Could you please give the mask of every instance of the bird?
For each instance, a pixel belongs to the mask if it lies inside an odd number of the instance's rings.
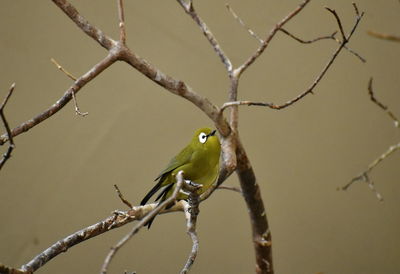
[[[198,191],[198,194],[202,194],[213,185],[217,178],[219,173],[219,164],[221,148],[220,142],[215,130],[211,130],[210,128],[204,127],[196,130],[189,144],[184,148],[174,157],[170,161],[166,167],[157,177],[154,181],[158,181],[156,185],[145,195],[140,204],[142,206],[146,204],[155,193],[160,192],[154,201],[161,203],[171,196],[174,190],[176,183],[176,176],[179,171],[183,171],[184,179],[201,185],[201,187]],[[183,193],[179,193],[176,200],[183,200],[189,197]],[[145,224],[149,229],[154,219],[154,218]],[[167,208],[173,206],[168,204]]]

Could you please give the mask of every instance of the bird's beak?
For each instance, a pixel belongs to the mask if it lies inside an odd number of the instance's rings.
[[[208,133],[207,137],[212,136],[214,136],[216,134],[216,130],[214,130],[209,134]]]

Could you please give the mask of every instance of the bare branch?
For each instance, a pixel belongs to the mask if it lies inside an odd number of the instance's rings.
[[[116,42],[105,34],[102,31],[91,24],[82,16],[79,13],[67,0],[52,0],[76,25],[88,35],[96,41],[103,47],[109,50],[115,46]]]
[[[246,29],[249,34],[253,37],[261,44],[264,42],[256,33],[247,26],[244,22],[235,12],[230,6],[227,2],[226,7],[230,13],[231,13],[234,18],[242,27]]]
[[[383,198],[380,193],[376,191],[373,181],[369,179],[369,175],[375,167],[389,156],[398,150],[400,150],[400,143],[398,143],[389,147],[386,152],[382,154],[369,165],[367,169],[354,178],[348,183],[345,186],[338,188],[342,190],[346,190],[350,188],[354,183],[359,181],[366,182],[371,190],[375,193],[378,200],[383,202]],[[390,111],[388,107],[381,102],[375,97],[373,87],[373,78],[371,77],[368,84],[368,93],[372,102],[376,104],[380,108],[385,111],[392,120],[393,120],[395,127],[399,128],[399,121],[394,114]]]
[[[285,29],[283,28],[279,29],[279,30],[300,43],[305,44],[310,44],[321,40],[330,39],[335,39],[335,34],[336,36],[337,31],[334,32],[330,35],[317,37],[313,39],[309,40],[304,40],[294,35]]]
[[[368,91],[371,101],[373,102],[379,107],[384,110],[393,121],[395,126],[395,127],[399,128],[400,126],[399,120],[389,108],[378,100],[374,95],[373,86],[372,87],[373,82],[373,78],[371,77],[368,84]]]
[[[123,0],[117,0],[118,2],[118,6],[119,24],[120,34],[120,38],[119,38],[121,43],[125,45],[126,43],[126,35],[125,22],[124,11],[124,7]]]
[[[192,1],[185,2],[185,0],[177,0],[179,4],[180,4],[187,14],[191,16],[191,17],[197,24],[200,28],[207,39],[225,66],[229,74],[231,74],[233,69],[232,63],[231,62],[224,52],[214,36],[205,23],[200,17],[195,10]]]
[[[197,217],[199,213],[199,206],[200,200],[199,196],[196,192],[203,186],[192,182],[190,182],[183,185],[184,189],[189,192],[187,207],[186,205],[184,209],[185,215],[187,222],[187,234],[191,237],[192,243],[192,248],[186,263],[184,267],[181,272],[181,274],[185,274],[189,272],[190,269],[194,262],[198,252],[199,246],[199,241],[197,235],[196,229]]]
[[[186,99],[198,107],[212,120],[220,133],[224,136],[228,136],[231,130],[225,118],[220,114],[220,110],[212,103],[208,99],[197,93],[183,81],[175,79],[170,76],[165,74],[161,71],[142,58],[133,53],[129,49],[125,49],[123,56],[122,55],[123,60],[143,74],[151,80],[174,94]]]
[[[398,35],[389,34],[377,32],[372,30],[368,30],[367,33],[372,36],[380,39],[387,40],[391,41],[400,42],[400,36]]]
[[[76,77],[75,77],[61,66],[54,58],[51,58],[51,61],[55,64],[57,68],[65,74],[71,79],[75,81],[76,81]],[[88,112],[81,112],[79,108],[75,94],[75,92],[72,92],[72,96],[74,104],[75,109],[75,113],[78,115],[83,116],[83,117],[89,114]]]
[[[108,254],[105,259],[102,267],[100,273],[105,274],[112,259],[115,255],[117,251],[131,239],[144,225],[158,214],[163,210],[169,205],[176,201],[176,197],[181,189],[184,182],[183,171],[179,171],[176,177],[176,183],[175,188],[172,195],[147,214],[144,218],[142,218],[140,222],[136,224],[134,228],[114,246],[113,246]]]
[[[292,99],[284,103],[279,105],[272,103],[266,102],[244,101],[233,101],[224,103],[220,110],[222,113],[227,107],[244,105],[251,106],[263,106],[271,108],[271,109],[280,110],[292,105],[297,102],[301,99],[309,94],[312,94],[314,89],[324,76],[346,44],[350,39],[357,27],[364,13],[360,14],[356,12],[356,20],[354,25],[347,37],[345,37],[344,41],[341,43],[320,73],[315,79],[311,85],[304,91]],[[336,19],[337,14],[333,13]],[[338,24],[341,20],[337,20]]]
[[[38,255],[29,262],[21,267],[21,271],[34,272],[56,256],[65,252],[70,248],[80,243],[107,232],[113,229],[121,227],[131,222],[141,220],[150,212],[152,212],[158,205],[155,203],[142,206],[137,206],[127,211],[115,211],[114,214],[99,222],[74,233],[58,241]],[[160,214],[182,211],[184,210],[184,203],[180,201],[176,203],[169,209],[161,211]]]
[[[13,268],[0,263],[0,273],[5,274],[27,274],[30,272],[22,271],[23,270]]]
[[[239,75],[241,74],[262,54],[269,44],[269,43],[278,31],[289,21],[296,15],[308,4],[310,0],[304,0],[295,10],[290,13],[277,24],[275,26],[270,32],[269,34],[264,41],[252,56],[239,67],[235,70],[235,75]]]
[[[8,159],[11,157],[12,152],[15,147],[12,134],[8,123],[4,114],[4,109],[15,87],[15,83],[13,83],[10,87],[8,93],[0,106],[0,114],[4,127],[6,130],[7,136],[9,141],[9,145],[7,150],[3,155],[2,159],[0,161],[0,170]]]
[[[261,195],[261,191],[256,179],[254,172],[245,150],[240,141],[237,145],[237,159],[238,163],[236,172],[238,176],[244,199],[245,199],[251,221],[252,235],[253,245],[255,250],[256,260],[256,273],[266,273],[270,274],[274,273],[272,258],[272,246],[271,235],[267,218],[266,217],[267,215]]]
[[[114,184],[114,187],[118,195],[122,202],[126,205],[131,209],[133,208],[132,204],[128,201],[125,199],[120,190],[116,184]]]
[[[340,32],[342,36],[343,43],[347,43],[347,38],[344,31],[340,18],[335,10],[328,7],[325,7],[325,9],[332,13],[336,19]],[[358,11],[356,8],[356,13],[358,13]]]
[[[64,94],[59,100],[46,110],[33,118],[23,123],[11,131],[11,135],[14,137],[22,133],[27,131],[38,124],[52,116],[60,110],[70,101],[72,97],[72,93],[76,93],[89,82],[110,66],[117,60],[118,56],[118,52],[111,52],[102,60],[97,64],[92,67],[89,71],[76,80],[73,84]],[[3,145],[8,139],[7,134],[3,134],[0,138],[0,145]]]
[[[240,188],[231,186],[221,185],[217,187],[217,189],[222,190],[228,190],[236,192],[242,194],[242,192]]]

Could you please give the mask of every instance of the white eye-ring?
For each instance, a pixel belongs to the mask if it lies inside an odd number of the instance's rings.
[[[203,132],[201,132],[198,137],[200,142],[200,143],[204,143],[203,144],[207,141],[207,135]]]

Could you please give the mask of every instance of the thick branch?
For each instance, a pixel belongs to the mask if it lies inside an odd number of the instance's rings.
[[[79,13],[67,0],[52,0],[76,25],[88,35],[96,41],[103,47],[109,50],[114,46],[116,42],[105,34],[99,29],[94,26],[83,17]]]
[[[144,59],[140,57],[125,47],[122,59],[143,74],[151,80],[168,90],[174,94],[184,98],[191,102],[199,108],[214,122],[220,133],[224,136],[229,135],[230,129],[228,124],[224,117],[220,115],[219,109],[206,98],[196,92],[183,81],[175,79],[170,76],[165,74]]]
[[[237,149],[238,164],[236,172],[239,178],[243,196],[244,196],[250,217],[252,230],[253,241],[256,257],[256,273],[274,273],[272,261],[272,250],[271,235],[267,218],[267,216],[261,196],[261,191],[256,179],[254,172],[244,149],[242,145],[239,142]]]

